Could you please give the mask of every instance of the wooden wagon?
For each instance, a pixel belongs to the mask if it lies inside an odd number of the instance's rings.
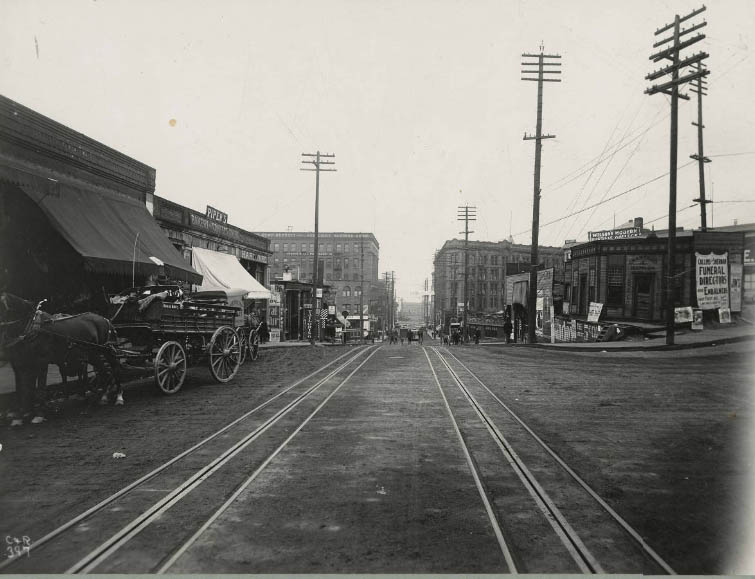
[[[222,383],[230,381],[236,374],[242,361],[242,342],[235,328],[239,309],[231,306],[186,299],[178,286],[151,286],[142,288],[131,288],[111,298],[111,320],[118,335],[118,349],[122,370],[127,374],[154,375],[155,384],[164,394],[174,394],[179,391],[184,382],[188,368],[206,363],[214,379]]]

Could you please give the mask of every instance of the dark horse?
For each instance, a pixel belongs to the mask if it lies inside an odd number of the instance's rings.
[[[102,402],[114,397],[116,406],[123,404],[122,389],[118,373],[118,361],[115,350],[109,344],[115,331],[109,320],[91,312],[72,316],[53,316],[41,311],[33,303],[8,293],[0,293],[0,360],[9,360],[15,375],[17,403],[21,416],[28,416],[33,410],[35,388],[45,388],[48,364],[55,364],[59,366],[63,375],[70,374],[70,369],[80,368],[84,362],[91,364],[95,369],[98,382],[105,379],[106,389]]]

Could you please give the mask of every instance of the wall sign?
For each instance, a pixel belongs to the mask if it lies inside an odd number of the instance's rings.
[[[603,308],[603,304],[595,302],[590,302],[589,306],[588,317],[587,322],[598,322]]]
[[[206,208],[206,218],[214,220],[223,223],[227,223],[228,218],[227,214],[216,209],[211,206],[207,205]]]
[[[588,237],[589,241],[600,240],[604,240],[623,239],[642,236],[642,229],[638,227],[610,230],[605,230],[593,232],[589,232]]]

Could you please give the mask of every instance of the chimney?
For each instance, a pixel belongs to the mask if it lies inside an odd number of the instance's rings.
[[[643,219],[642,217],[638,217],[634,219],[634,227],[637,227],[641,229],[643,228]]]

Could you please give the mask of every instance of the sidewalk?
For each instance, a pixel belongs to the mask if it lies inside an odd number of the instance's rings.
[[[587,342],[557,343],[539,342],[533,345],[520,343],[508,345],[516,347],[532,347],[568,351],[631,351],[654,350],[675,350],[711,346],[735,342],[755,340],[755,326],[744,322],[738,324],[724,325],[699,331],[694,331],[687,329],[678,329],[675,333],[674,345],[667,345],[665,339],[665,330],[648,334],[644,340],[626,340],[610,342]],[[503,342],[483,343],[483,345],[499,345]]]

